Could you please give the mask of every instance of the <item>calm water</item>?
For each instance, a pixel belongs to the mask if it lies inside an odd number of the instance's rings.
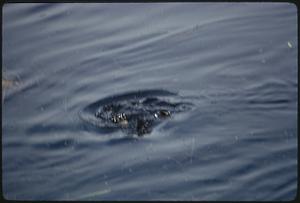
[[[16,82],[3,90],[2,109],[2,183],[4,198],[12,200],[290,200],[295,198],[297,189],[297,104],[298,100],[297,35],[297,11],[295,5],[286,3],[168,3],[162,4],[6,4],[3,8],[3,56],[2,73],[4,78]],[[155,127],[151,134],[138,138],[126,135],[121,131],[105,133],[93,128],[79,116],[82,109],[94,102],[107,97],[139,90],[145,91],[151,89],[162,89],[174,92],[193,103],[194,110],[179,115]]]

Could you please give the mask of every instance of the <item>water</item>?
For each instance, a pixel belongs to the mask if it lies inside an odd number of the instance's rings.
[[[2,97],[2,189],[4,198],[11,200],[291,200],[296,197],[297,185],[297,103],[298,99],[297,60],[297,11],[295,5],[287,3],[160,3],[135,4],[6,4],[3,8],[3,39],[2,70],[3,78],[15,81],[4,87]],[[140,90],[145,91],[151,89],[162,89],[177,93],[194,104],[194,110],[179,115],[155,127],[151,133],[142,137],[130,137],[120,130],[108,134],[90,128],[89,124],[80,118],[79,112],[92,103],[107,97]]]

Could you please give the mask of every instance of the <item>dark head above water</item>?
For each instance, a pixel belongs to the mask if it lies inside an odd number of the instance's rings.
[[[97,111],[96,110],[95,117],[108,122],[112,122],[116,126],[121,127],[119,128],[131,130],[133,134],[137,134],[139,136],[150,133],[152,131],[152,127],[160,120],[169,118],[171,115],[171,111],[163,109],[159,109],[159,106],[152,107],[150,106],[146,107],[140,102],[130,100],[130,102],[120,103],[112,103],[104,106]]]
[[[113,129],[117,130],[119,129],[129,134],[134,134],[141,136],[152,132],[153,128],[165,120],[169,120],[175,114],[189,110],[192,104],[185,102],[180,102],[181,98],[177,94],[163,90],[149,90],[145,91],[141,91],[118,95],[102,99],[86,107],[84,111],[85,115],[89,117],[89,119],[85,119],[98,126],[100,128]],[[180,100],[177,102],[172,102],[169,100]]]

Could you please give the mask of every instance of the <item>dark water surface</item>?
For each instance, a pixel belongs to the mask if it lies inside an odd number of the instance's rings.
[[[2,71],[4,79],[17,81],[4,89],[2,103],[2,185],[4,198],[12,200],[290,200],[296,197],[297,183],[297,82],[297,11],[295,5],[286,3],[178,3],[150,4],[6,4],[3,8],[3,58]],[[93,128],[80,117],[80,112],[89,105],[106,97],[151,89],[165,90],[176,93],[193,104],[193,110],[175,116],[154,127],[152,132],[142,137],[129,136],[121,130],[106,132]]]

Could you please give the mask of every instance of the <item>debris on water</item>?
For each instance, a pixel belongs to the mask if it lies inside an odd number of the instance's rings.
[[[12,87],[15,83],[16,85],[16,82],[12,80],[4,79],[2,79],[2,89],[6,89]]]
[[[290,49],[291,47],[292,49],[292,45],[290,41],[287,42],[287,43]]]
[[[18,81],[14,80],[13,80],[2,78],[2,105],[5,99],[5,90],[6,90],[13,87],[14,86],[18,84]]]

